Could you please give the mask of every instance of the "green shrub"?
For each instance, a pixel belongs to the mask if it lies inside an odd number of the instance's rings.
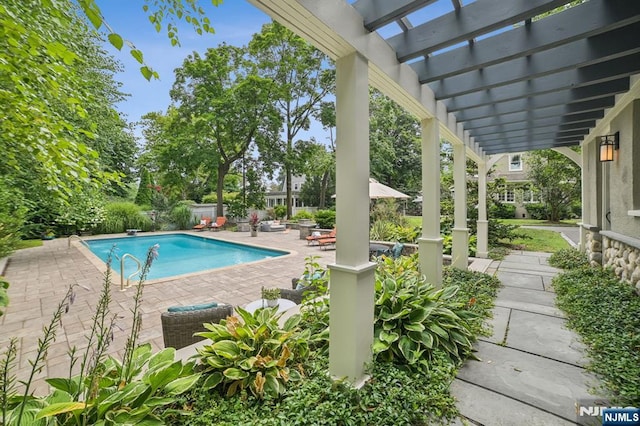
[[[182,230],[187,229],[191,229],[194,223],[191,210],[189,206],[182,204],[178,204],[172,209],[171,214],[171,220],[176,226],[176,228]]]
[[[140,171],[140,179],[137,192],[135,198],[135,204],[142,206],[150,206],[152,203],[153,192],[154,190],[153,185],[153,181],[152,177],[150,173],[147,169],[143,167]]]
[[[275,205],[273,209],[275,219],[283,218],[286,216],[287,212],[287,207],[284,205]]]
[[[489,217],[497,219],[511,219],[515,217],[515,212],[516,208],[514,204],[510,204],[498,202],[494,202],[489,204]]]
[[[301,210],[296,213],[291,219],[295,221],[300,221],[298,220],[306,219],[313,220],[314,218],[314,214],[305,210]]]
[[[488,242],[489,246],[494,247],[501,245],[501,241],[505,242],[520,238],[525,239],[530,238],[522,232],[517,231],[519,227],[518,225],[513,225],[502,223],[495,219],[489,219],[488,224]]]
[[[125,232],[126,229],[139,229],[147,232],[151,227],[152,223],[150,218],[144,214],[136,204],[129,202],[113,202],[105,206],[105,216],[104,220],[98,227],[98,232],[105,233],[118,233]]]
[[[532,203],[526,205],[527,211],[532,219],[541,220],[545,220],[548,218],[547,209],[546,205],[542,203]]]
[[[4,277],[0,276],[0,308],[3,308],[9,305],[9,299],[7,290],[9,287],[9,283]],[[4,315],[4,310],[0,309],[0,316]]]
[[[370,230],[370,239],[376,241],[392,241],[393,239],[395,226],[392,222],[380,220],[373,223]]]
[[[6,179],[0,177],[0,258],[10,255],[17,247],[21,239],[22,234],[21,229],[25,220],[27,210],[23,205],[24,201],[21,195],[18,191],[10,189],[10,182]]]
[[[581,268],[565,272],[555,277],[552,282],[557,294],[557,305],[568,314],[568,326],[578,332],[587,346],[587,352],[590,359],[587,368],[599,377],[614,403],[624,406],[640,406],[640,335],[640,298],[630,284],[620,281],[611,271],[598,268]]]
[[[319,228],[327,229],[331,229],[335,226],[335,222],[336,216],[335,211],[331,210],[318,210],[315,214],[315,220]]]
[[[549,257],[548,261],[551,266],[567,270],[582,268],[589,265],[588,259],[586,254],[574,248],[565,248],[567,249],[562,249],[554,253]]]
[[[471,354],[472,343],[475,339],[468,321],[479,317],[467,309],[467,305],[454,299],[460,287],[453,285],[437,290],[418,272],[417,256],[405,256],[398,259],[384,258],[377,269],[375,288],[376,292],[374,336],[373,352],[376,359],[408,364],[420,368],[427,369],[434,350],[444,350],[455,363],[462,361]]]
[[[303,331],[298,327],[301,320],[300,315],[292,315],[281,328],[278,324],[278,320],[282,315],[277,313],[277,308],[258,309],[253,315],[237,306],[236,311],[242,320],[232,315],[218,324],[203,324],[208,331],[196,334],[210,340],[212,344],[206,344],[198,350],[197,358],[202,366],[202,370],[206,377],[203,387],[208,390],[220,386],[227,396],[231,396],[243,390],[248,390],[257,398],[278,397],[284,393],[289,380],[295,381],[301,378],[300,372],[292,366],[305,358],[309,354],[308,341],[311,333],[307,330]]]

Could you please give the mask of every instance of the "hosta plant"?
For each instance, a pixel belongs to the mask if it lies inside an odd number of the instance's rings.
[[[455,361],[460,361],[471,355],[474,336],[468,321],[478,316],[467,309],[467,304],[454,299],[459,287],[449,286],[437,290],[417,272],[416,257],[408,257],[395,260],[386,259],[381,263],[376,276],[375,288],[376,292],[374,338],[373,353],[379,359],[404,363],[420,367],[427,367],[427,363],[436,349],[444,350]]]
[[[204,387],[210,389],[220,386],[229,397],[244,389],[249,391],[258,398],[272,397],[276,398],[284,393],[289,380],[295,381],[300,379],[302,370],[298,363],[308,356],[310,331],[299,329],[300,315],[294,315],[288,319],[282,327],[277,323],[282,314],[277,314],[277,308],[258,309],[253,315],[240,307],[236,307],[236,311],[241,318],[229,317],[218,324],[203,324],[208,331],[196,334],[213,341],[199,349],[197,357],[202,366],[202,371],[205,376]]]

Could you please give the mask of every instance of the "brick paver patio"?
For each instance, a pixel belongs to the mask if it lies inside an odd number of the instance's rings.
[[[90,328],[92,315],[102,287],[103,276],[96,258],[92,259],[85,254],[87,250],[76,241],[69,249],[67,239],[57,239],[45,242],[42,247],[21,250],[12,255],[4,274],[11,285],[9,289],[10,303],[0,321],[0,348],[7,348],[10,337],[19,338],[18,367],[18,378],[24,379],[30,368],[28,361],[35,354],[42,327],[50,322],[52,313],[70,285],[76,284],[76,300],[63,317],[57,340],[48,351],[47,366],[37,377],[36,394],[42,393],[47,389],[42,377],[64,377],[68,375],[69,362],[68,351],[74,345],[80,348],[85,346],[85,336]],[[223,231],[215,232],[197,232],[198,235],[292,251],[288,256],[191,275],[176,279],[168,279],[145,286],[142,305],[142,328],[139,343],[149,342],[155,350],[163,348],[160,314],[170,306],[196,304],[214,300],[241,306],[259,298],[261,286],[289,287],[292,278],[302,274],[306,257],[311,254],[320,256],[319,263],[324,266],[335,261],[335,250],[322,250],[299,239],[299,231],[293,230],[289,232],[259,233],[258,238],[252,238],[249,233]],[[131,327],[134,287],[123,292],[119,291],[119,274],[113,277],[111,312],[118,315],[111,352],[121,354]]]

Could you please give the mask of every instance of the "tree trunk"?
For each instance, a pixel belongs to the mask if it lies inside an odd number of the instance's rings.
[[[287,168],[286,173],[286,182],[287,214],[287,219],[291,218],[292,216],[292,173],[290,168]]]
[[[217,187],[216,190],[217,197],[216,212],[217,217],[221,217],[224,216],[223,195],[224,183],[224,179],[230,167],[224,163],[220,163],[218,166]]]
[[[326,194],[328,183],[329,177],[329,173],[328,171],[323,174],[320,186],[320,190],[319,209],[323,209],[325,208],[325,204]]]

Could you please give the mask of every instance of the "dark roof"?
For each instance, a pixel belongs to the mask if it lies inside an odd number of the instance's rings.
[[[442,100],[486,154],[523,151],[546,148],[578,145],[605,113],[605,109],[613,106],[616,95],[630,90],[630,75],[640,72],[640,0],[589,0],[579,4],[565,0],[479,0],[473,1],[447,0],[358,0],[351,4],[362,16],[365,29],[378,32],[394,50],[399,61],[408,63],[418,75],[421,83],[429,85],[438,100]],[[442,11],[444,2],[449,11],[436,15],[435,10]]]

